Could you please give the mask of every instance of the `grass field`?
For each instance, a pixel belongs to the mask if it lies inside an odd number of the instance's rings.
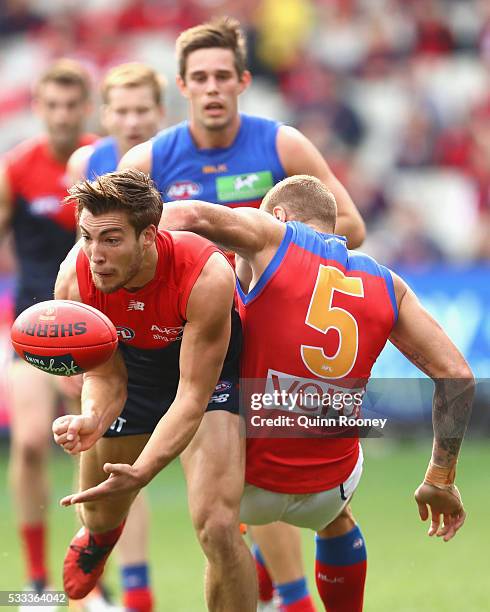
[[[368,551],[368,573],[365,612],[487,612],[490,608],[490,592],[488,585],[490,530],[488,526],[488,512],[490,504],[490,446],[487,441],[465,443],[459,467],[458,480],[468,515],[466,524],[453,541],[446,543],[429,539],[426,535],[427,526],[420,522],[412,494],[424,473],[430,449],[429,439],[419,445],[409,444],[398,446],[383,440],[369,440],[365,447],[365,471],[352,507],[365,535]],[[151,552],[153,582],[155,586],[159,612],[198,612],[204,610],[202,591],[203,558],[194,537],[187,511],[184,482],[178,463],[174,463],[151,484],[148,490],[152,511]],[[15,528],[14,515],[8,494],[4,492],[4,501],[0,509],[0,590],[13,590],[23,587],[23,570]],[[72,509],[63,509],[53,504],[50,515],[51,537],[51,561],[54,585],[60,587],[60,565],[66,547],[75,530],[75,519]],[[71,491],[72,463],[69,457],[54,449],[51,464],[53,501]],[[314,554],[312,533],[304,532],[305,556],[311,590],[315,590],[312,572]],[[0,447],[0,488],[6,492],[7,445],[3,443]],[[112,562],[108,572],[110,586],[117,592],[118,584],[116,563]]]

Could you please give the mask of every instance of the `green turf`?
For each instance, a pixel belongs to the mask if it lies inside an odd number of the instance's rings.
[[[420,522],[412,494],[424,472],[430,448],[429,440],[422,445],[393,446],[382,440],[372,440],[366,447],[365,471],[353,504],[353,509],[366,537],[369,563],[365,612],[483,612],[490,609],[487,581],[490,564],[488,558],[489,531],[486,520],[490,503],[490,446],[486,441],[466,443],[460,463],[458,480],[468,514],[467,522],[454,541],[447,544],[427,538],[425,525]],[[152,515],[151,544],[152,576],[156,591],[159,612],[198,612],[205,609],[202,594],[203,559],[194,537],[188,516],[183,479],[178,463],[174,463],[149,486]],[[0,590],[21,589],[23,582],[22,565],[14,523],[14,513],[7,493],[0,509]],[[66,546],[75,530],[74,511],[53,506],[50,514],[51,536],[51,561],[54,585],[60,586],[60,565]],[[71,490],[72,465],[69,457],[55,450],[51,464],[53,501]],[[6,492],[7,448],[0,447],[0,488]],[[305,531],[305,562],[310,571],[313,564],[313,536]],[[118,591],[117,567],[112,563],[109,569],[109,584]],[[309,571],[310,587],[314,590],[313,572]]]

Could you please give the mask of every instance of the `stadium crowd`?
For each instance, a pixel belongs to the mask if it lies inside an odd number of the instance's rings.
[[[299,128],[325,155],[336,174],[346,186],[367,222],[368,238],[363,249],[391,266],[423,266],[440,261],[484,260],[489,258],[490,172],[490,87],[486,70],[490,59],[490,13],[487,2],[451,0],[212,0],[118,0],[108,5],[102,1],[50,3],[25,0],[7,0],[0,18],[1,44],[0,77],[4,86],[0,95],[0,153],[36,131],[37,125],[29,110],[30,85],[38,71],[62,55],[83,61],[97,82],[108,68],[123,61],[144,60],[168,77],[167,125],[183,119],[185,110],[174,84],[174,41],[179,31],[221,13],[237,17],[246,27],[250,52],[249,63],[256,80],[243,101],[243,110],[282,119]]]

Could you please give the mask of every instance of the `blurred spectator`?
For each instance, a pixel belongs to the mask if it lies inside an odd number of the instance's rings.
[[[97,78],[110,66],[124,61],[141,60],[169,74],[169,118],[180,119],[180,99],[172,87],[174,64],[172,41],[180,30],[225,13],[240,19],[249,41],[249,63],[254,76],[267,75],[269,84],[258,78],[244,98],[244,108],[288,119],[312,140],[350,191],[367,222],[370,234],[365,248],[387,263],[432,261],[454,258],[455,250],[441,240],[433,213],[422,205],[416,215],[408,200],[396,198],[387,186],[400,173],[421,176],[430,169],[436,184],[445,186],[442,199],[447,203],[454,175],[469,188],[462,189],[457,205],[475,215],[477,199],[480,217],[475,257],[489,259],[490,253],[490,129],[490,47],[490,3],[486,0],[125,0],[57,3],[28,0],[4,0],[0,17],[0,77],[3,86],[0,95],[0,152],[31,133],[36,126],[29,114],[29,85],[38,69],[52,59],[65,55],[82,60]],[[486,89],[486,96],[476,107],[474,103]],[[456,237],[466,240],[464,226]]]
[[[0,3],[0,37],[8,36],[38,29],[44,22],[44,18],[34,10],[30,0],[3,0]]]
[[[415,0],[412,4],[414,11],[416,34],[415,53],[421,55],[429,55],[434,56],[447,55],[454,49],[454,40],[450,29],[446,20],[446,12],[442,3],[438,0]]]
[[[414,168],[428,166],[434,164],[434,147],[437,130],[435,118],[427,106],[421,103],[416,103],[411,110],[406,126],[400,137],[400,141],[397,159],[397,165],[401,168]]]

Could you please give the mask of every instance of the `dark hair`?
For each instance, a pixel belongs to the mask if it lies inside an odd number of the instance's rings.
[[[62,86],[79,86],[84,99],[90,98],[91,82],[89,74],[81,64],[71,59],[60,59],[43,72],[37,82],[35,89],[35,93],[37,96],[42,85],[49,83],[55,83]]]
[[[261,209],[272,214],[274,206],[281,206],[288,212],[292,214],[295,220],[305,223],[315,221],[334,231],[337,215],[337,207],[334,195],[318,178],[307,175],[294,175],[279,182],[267,193],[262,202]]]
[[[176,43],[176,51],[180,77],[185,80],[186,63],[189,54],[199,49],[206,48],[219,48],[230,49],[233,53],[235,61],[235,66],[238,76],[241,77],[246,68],[246,57],[247,53],[245,37],[240,27],[240,23],[235,19],[228,17],[221,17],[210,22],[199,25],[188,29],[182,32],[178,37]]]
[[[137,238],[144,229],[150,225],[158,226],[162,211],[163,204],[159,193],[150,177],[141,171],[134,169],[126,169],[100,176],[94,181],[84,180],[79,182],[68,190],[67,202],[76,201],[76,213],[78,219],[83,209],[87,209],[92,215],[96,216],[113,211],[121,211],[126,213],[130,224],[135,230]]]

